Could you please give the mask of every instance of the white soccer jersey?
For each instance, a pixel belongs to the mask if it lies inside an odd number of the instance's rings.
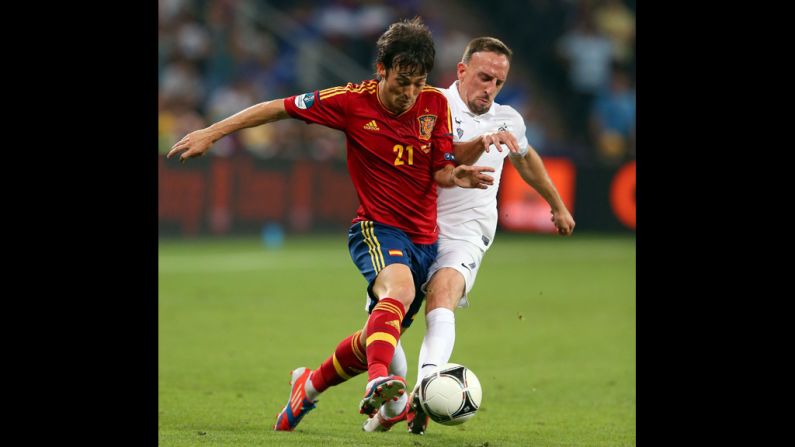
[[[497,195],[504,159],[510,153],[506,145],[502,145],[501,152],[492,147],[488,153],[484,152],[473,165],[494,167],[495,171],[485,173],[494,177],[494,184],[485,189],[466,189],[458,187],[446,188],[437,188],[438,200],[438,215],[439,239],[466,240],[481,248],[484,252],[490,247],[495,235],[498,216],[497,207]],[[476,115],[470,111],[460,96],[456,80],[448,89],[442,90],[448,99],[453,121],[453,142],[466,141],[487,132],[492,132],[504,129],[511,132],[517,140],[522,156],[528,153],[528,142],[525,135],[526,126],[520,114],[510,106],[493,103],[489,111],[481,115]]]

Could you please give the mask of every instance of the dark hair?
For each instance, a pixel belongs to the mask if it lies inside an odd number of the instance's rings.
[[[381,63],[387,70],[398,66],[402,68],[411,70],[411,74],[428,74],[433,69],[435,54],[435,49],[430,30],[422,22],[419,16],[411,20],[405,19],[390,25],[386,32],[380,36],[377,42],[377,53],[376,64]]]
[[[512,56],[512,50],[499,39],[491,37],[479,37],[470,41],[465,50],[462,59],[462,63],[468,63],[473,53],[483,51],[496,53],[505,55],[508,59],[510,63]]]

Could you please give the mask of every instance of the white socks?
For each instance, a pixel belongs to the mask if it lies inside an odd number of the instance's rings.
[[[407,363],[406,356],[401,344],[400,340],[398,340],[394,353],[393,358],[389,366],[389,370],[390,374],[394,375],[398,375],[406,379],[407,371]]]
[[[452,353],[455,341],[455,317],[453,311],[445,308],[436,308],[429,312],[426,316],[427,329],[420,349],[417,384],[427,375],[437,367],[448,363]]]
[[[390,374],[400,376],[406,379],[407,371],[407,362],[405,353],[399,339],[394,352],[392,362],[390,363],[389,370]],[[409,391],[408,389],[397,401],[390,400],[382,405],[381,410],[381,415],[385,418],[390,419],[399,415],[406,407]]]

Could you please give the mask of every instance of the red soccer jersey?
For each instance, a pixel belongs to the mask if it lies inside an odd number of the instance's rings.
[[[378,80],[370,80],[357,84],[349,83],[345,86],[336,87],[285,98],[284,107],[291,117],[341,130],[346,134],[348,169],[360,202],[354,222],[370,220],[402,229],[416,244],[428,244],[437,241],[437,194],[433,173],[448,164],[453,164],[451,118],[446,98],[439,90],[429,86],[423,88],[412,108],[396,116],[386,110],[377,96]]]

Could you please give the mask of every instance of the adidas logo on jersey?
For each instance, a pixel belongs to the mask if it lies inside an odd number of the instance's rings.
[[[367,130],[380,131],[380,130],[375,121],[374,119],[363,126],[363,128]]]

